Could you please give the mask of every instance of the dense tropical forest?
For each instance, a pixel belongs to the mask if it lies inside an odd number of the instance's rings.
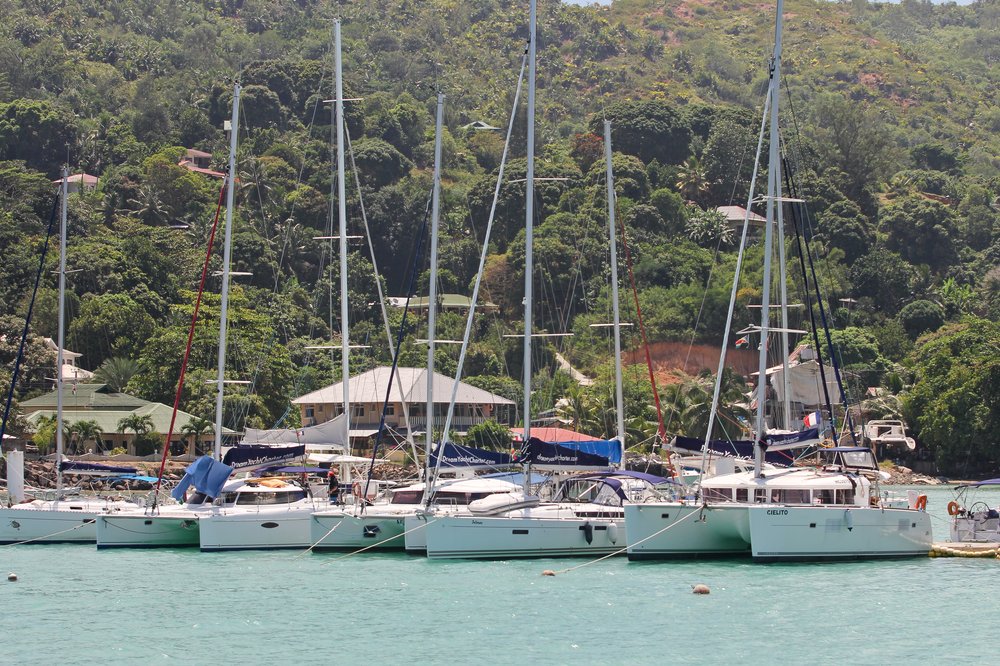
[[[527,0],[244,0],[0,0],[0,363],[0,384],[7,387],[39,262],[55,212],[55,185],[62,167],[100,177],[97,187],[69,198],[67,344],[103,382],[150,400],[172,403],[202,262],[220,200],[221,179],[180,166],[190,148],[211,153],[211,170],[225,171],[233,80],[242,84],[232,268],[244,273],[231,292],[228,373],[254,382],[254,391],[234,389],[226,400],[227,426],[297,425],[288,400],[339,379],[339,359],[309,348],[340,340],[339,269],[327,237],[338,206],[332,188],[332,18],[342,18],[346,113],[350,143],[347,204],[350,233],[371,240],[378,276],[366,241],[352,243],[348,268],[350,337],[371,348],[352,355],[352,372],[390,362],[375,281],[391,296],[427,294],[426,247],[413,280],[410,271],[425,223],[432,180],[435,95],[446,94],[439,283],[442,293],[472,294],[527,36]],[[786,1],[781,146],[796,195],[808,201],[800,230],[813,249],[838,354],[849,374],[852,397],[870,417],[901,416],[944,472],[996,471],[1000,461],[1000,2],[985,0],[970,4]],[[722,339],[739,235],[715,207],[747,204],[773,39],[774,7],[741,0],[615,0],[610,7],[579,7],[543,0],[539,10],[535,329],[574,337],[546,338],[537,347],[534,411],[554,409],[571,425],[598,435],[613,435],[611,352],[608,322],[610,278],[602,126],[610,118],[618,203],[650,342],[731,347]],[[478,316],[464,377],[473,384],[519,400],[521,349],[522,314],[524,239],[525,112],[522,96],[483,276],[486,308]],[[16,396],[23,399],[43,392],[53,367],[40,339],[57,331],[56,240],[51,239],[31,324],[32,340]],[[219,314],[218,277],[210,278],[181,408],[210,419]],[[663,371],[659,387],[670,432],[704,432],[712,377]],[[648,442],[657,424],[646,370],[631,366],[625,374],[629,441]],[[753,244],[738,297],[736,330],[752,321],[760,296],[761,244]],[[410,313],[401,364],[425,363],[421,315]],[[461,310],[439,315],[438,338],[461,339],[465,320]],[[552,362],[557,352],[598,382],[582,388]],[[726,378],[724,397],[734,406],[749,387],[736,375]],[[458,348],[438,347],[437,371],[455,372]],[[622,268],[624,319],[636,318]],[[789,289],[803,294],[802,280],[791,270]],[[403,311],[390,308],[390,324],[398,326]],[[625,346],[640,346],[633,326]],[[800,309],[793,325],[809,323]]]

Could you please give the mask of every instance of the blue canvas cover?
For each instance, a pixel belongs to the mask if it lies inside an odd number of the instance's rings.
[[[1000,478],[995,478],[972,483],[956,486],[956,490],[963,488],[975,488],[983,486],[1000,485]]]
[[[622,446],[617,440],[597,440],[581,442],[569,442],[551,443],[532,437],[522,449],[518,461],[543,466],[563,466],[597,468],[606,468],[613,464],[620,464],[622,457]]]
[[[188,488],[192,485],[199,491],[209,497],[217,497],[226,481],[233,471],[232,467],[217,461],[210,456],[202,456],[193,462],[187,469],[179,484],[171,491],[171,495],[174,499],[183,502]]]
[[[137,474],[137,469],[133,467],[126,467],[107,465],[89,462],[63,460],[60,464],[60,468],[64,473],[81,474]]]
[[[435,468],[438,464],[438,456],[441,455],[440,467],[475,467],[479,466],[494,467],[511,466],[513,457],[508,453],[487,450],[471,447],[466,447],[451,443],[446,443],[443,448],[439,445],[432,454],[430,465]]]
[[[740,458],[746,460],[752,460],[754,456],[754,442],[747,440],[710,440],[708,444],[709,451],[718,455]],[[703,439],[689,437],[677,436],[671,442],[672,448],[693,453],[700,453],[705,443]],[[765,462],[776,465],[787,466],[794,462],[795,458],[790,452],[767,450],[764,457]]]
[[[223,457],[223,463],[234,469],[242,469],[272,464],[284,461],[288,461],[305,455],[305,445],[281,446],[239,446],[229,449]]]

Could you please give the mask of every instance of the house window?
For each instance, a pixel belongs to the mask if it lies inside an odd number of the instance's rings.
[[[353,405],[352,414],[353,417],[364,417],[365,413],[364,405]]]
[[[314,418],[314,408],[312,407],[308,407],[306,408],[305,409],[305,417],[308,418]]]
[[[395,415],[395,410],[394,405],[387,405],[385,408],[385,413],[387,416],[391,416]]]

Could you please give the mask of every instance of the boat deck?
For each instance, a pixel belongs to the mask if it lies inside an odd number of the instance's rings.
[[[994,557],[1000,559],[1000,543],[978,542],[936,542],[932,546],[929,556],[934,557],[968,557],[981,558]]]

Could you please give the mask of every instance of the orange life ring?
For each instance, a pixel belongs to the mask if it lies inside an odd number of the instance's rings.
[[[914,509],[919,510],[926,510],[927,504],[927,495],[919,495],[915,503]]]
[[[947,506],[947,511],[950,516],[957,516],[960,510],[960,505],[955,501],[951,501]]]

